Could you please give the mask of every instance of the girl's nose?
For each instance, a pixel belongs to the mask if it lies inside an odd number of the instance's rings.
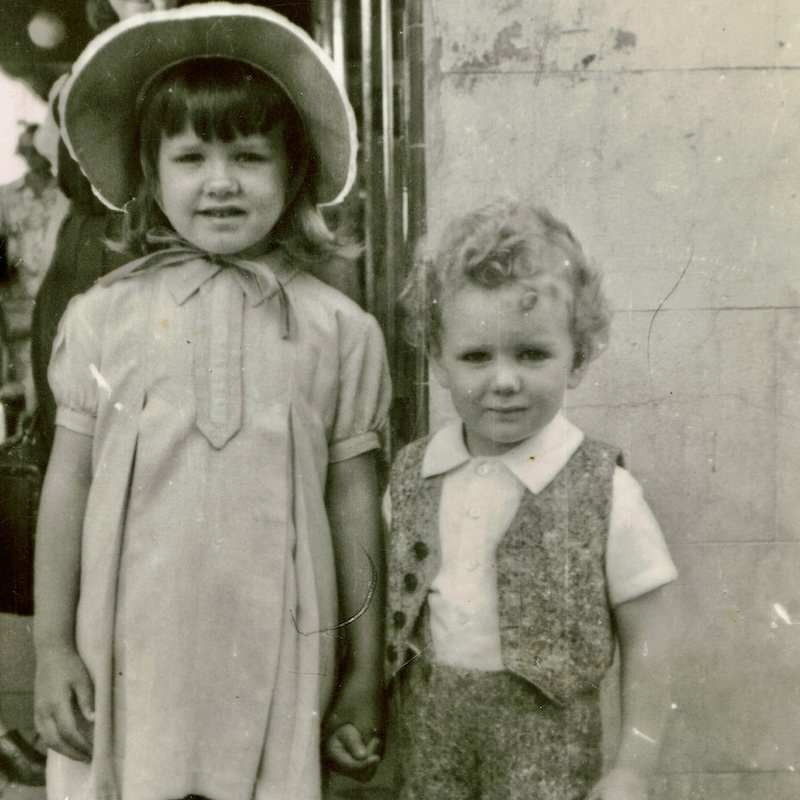
[[[229,165],[221,161],[210,164],[210,170],[205,185],[205,190],[208,195],[212,197],[226,197],[236,193],[239,187],[238,182]]]

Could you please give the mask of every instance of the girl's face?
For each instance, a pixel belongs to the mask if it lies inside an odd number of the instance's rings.
[[[111,6],[121,20],[127,19],[140,13],[156,10],[160,10],[169,9],[177,7],[179,0],[108,0]]]
[[[281,127],[277,126],[268,134],[238,136],[230,142],[200,139],[190,126],[176,136],[163,137],[159,148],[157,201],[175,231],[192,244],[210,253],[256,257],[264,254],[270,247],[270,234],[286,206],[289,163]]]
[[[437,380],[450,391],[454,406],[464,424],[466,443],[472,455],[499,455],[534,435],[552,420],[562,407],[566,390],[579,385],[584,367],[574,367],[575,352],[568,325],[568,312],[564,287],[545,283],[533,293],[529,287],[513,285],[490,289],[468,285],[443,299],[438,352],[431,356],[431,365]]]

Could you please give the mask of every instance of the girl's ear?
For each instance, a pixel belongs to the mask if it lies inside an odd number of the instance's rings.
[[[449,377],[442,360],[441,352],[437,348],[429,351],[428,358],[431,369],[438,383],[445,389],[450,389]]]
[[[139,159],[140,169],[142,177],[142,184],[144,191],[150,194],[161,212],[163,213],[162,195],[160,183],[158,176],[158,164],[148,165],[144,153],[140,151]]]
[[[157,178],[152,181],[152,197],[162,214],[164,214],[164,210],[163,206],[161,186],[159,181]]]

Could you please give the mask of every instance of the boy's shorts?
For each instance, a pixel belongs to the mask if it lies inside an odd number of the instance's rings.
[[[602,766],[599,692],[578,696],[566,708],[555,704],[530,683],[509,671],[493,672],[474,671],[435,664],[423,656],[417,657],[396,676],[395,698],[399,703],[397,722],[401,800],[582,800],[600,776]]]

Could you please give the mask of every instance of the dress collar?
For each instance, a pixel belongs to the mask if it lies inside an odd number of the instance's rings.
[[[256,306],[275,294],[274,276],[283,286],[293,277],[296,271],[287,267],[284,258],[278,253],[272,253],[248,262],[251,268],[246,272],[242,270],[232,270],[239,282],[251,305]],[[183,305],[203,284],[225,267],[202,258],[196,258],[182,265],[182,269],[165,270],[165,285],[179,305]],[[263,266],[263,271],[260,275],[254,271],[257,266]]]
[[[425,451],[421,470],[422,478],[431,477],[449,472],[472,460],[495,461],[504,464],[521,482],[526,488],[535,494],[541,492],[563,468],[583,441],[584,435],[579,429],[560,413],[548,425],[528,439],[502,455],[494,457],[472,457],[464,442],[462,424],[459,420],[444,427],[433,436]]]
[[[207,281],[224,268],[229,269],[252,305],[257,305],[277,294],[280,301],[283,333],[284,340],[290,338],[291,326],[289,302],[284,286],[296,273],[296,269],[289,268],[281,252],[276,250],[256,259],[244,258],[238,255],[211,254],[199,249],[170,230],[158,230],[148,235],[148,241],[161,246],[154,251],[132,261],[101,277],[99,283],[106,286],[133,276],[156,271],[164,271],[166,286],[180,306]]]

